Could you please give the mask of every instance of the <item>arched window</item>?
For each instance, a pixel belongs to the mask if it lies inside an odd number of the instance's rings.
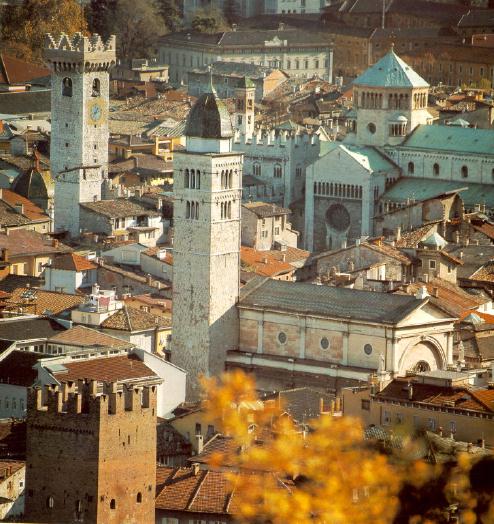
[[[440,174],[440,167],[438,163],[435,163],[433,166],[433,173],[436,177],[437,176]]]
[[[194,217],[197,221],[199,218],[199,205],[196,201],[195,206],[195,217]]]
[[[195,189],[195,169],[191,169],[190,172],[190,185],[189,187],[193,189],[194,187]]]
[[[95,78],[92,83],[92,97],[99,97],[100,95],[100,80],[96,78]]]
[[[333,183],[330,183],[330,194],[332,197],[333,193]]]
[[[116,507],[116,503],[115,499],[111,499],[110,502],[110,509],[115,509]]]
[[[227,207],[227,215],[230,220],[231,218],[231,201],[229,201]]]
[[[48,496],[46,500],[46,507],[50,509],[53,509],[54,505],[54,497],[52,496]]]
[[[228,180],[228,188],[230,188],[231,190],[233,183],[233,172],[234,171],[230,170]]]
[[[491,171],[491,177],[494,181],[494,167]]]
[[[414,164],[413,162],[409,162],[408,165],[408,174],[412,175],[413,173],[414,175]]]
[[[72,97],[72,81],[69,77],[65,77],[62,81],[62,96]]]
[[[190,203],[188,200],[186,203],[186,219],[189,219],[191,214],[191,208]]]
[[[137,503],[142,503],[142,494],[143,493],[139,492],[138,491],[136,499]]]
[[[195,187],[196,189],[200,189],[200,177],[201,173],[200,170],[197,170],[196,175],[196,182]]]
[[[463,178],[467,178],[468,176],[468,167],[464,165],[461,169],[461,175]]]
[[[257,163],[256,162],[253,166],[253,172],[254,176],[260,177],[261,175],[261,164]]]
[[[190,178],[189,169],[185,169],[184,176],[184,188],[189,188],[190,180]]]
[[[282,176],[282,168],[280,164],[275,164],[273,173],[275,178],[281,178]]]

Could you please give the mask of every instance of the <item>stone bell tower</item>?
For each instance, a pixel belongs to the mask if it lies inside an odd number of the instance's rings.
[[[116,64],[116,48],[114,35],[104,42],[99,35],[83,36],[80,32],[72,36],[64,34],[56,38],[48,33],[46,37],[43,53],[45,61],[51,69],[51,143],[50,150],[51,172],[55,182],[54,227],[56,232],[67,232],[74,237],[79,236],[81,228],[79,217],[79,203],[101,200],[101,188],[103,180],[107,177],[108,145],[109,70]]]
[[[239,86],[235,90],[235,103],[234,126],[237,131],[247,137],[252,137],[254,133],[254,120],[255,85],[250,78],[245,77],[241,79]]]
[[[185,131],[187,149],[174,153],[174,236],[172,362],[187,370],[187,397],[192,400],[197,398],[200,392],[199,375],[217,375],[224,370],[227,351],[238,346],[239,321],[236,304],[239,296],[240,246],[240,220],[243,154],[232,150],[233,130],[229,112],[211,87],[210,92],[202,95],[190,111]]]

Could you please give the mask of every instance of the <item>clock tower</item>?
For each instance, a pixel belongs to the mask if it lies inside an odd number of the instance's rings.
[[[100,200],[102,184],[108,173],[108,139],[109,71],[116,63],[115,40],[114,35],[104,42],[99,35],[83,36],[80,32],[72,36],[63,34],[58,37],[47,35],[43,52],[45,61],[52,71],[51,82],[51,140],[50,153],[51,173],[55,183],[54,226],[56,232],[66,232],[73,237],[79,236],[81,229],[79,217],[79,203]]]

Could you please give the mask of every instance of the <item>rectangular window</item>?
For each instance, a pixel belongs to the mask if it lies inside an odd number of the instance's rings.
[[[370,411],[370,400],[368,399],[362,399],[361,402],[361,409],[363,410]]]
[[[275,236],[276,235],[279,235],[280,233],[280,228],[278,227],[276,227],[274,231]]]
[[[202,428],[201,423],[196,423],[195,426],[195,435],[199,435],[202,434]]]
[[[391,413],[388,411],[384,410],[383,417],[383,425],[390,425],[391,423]]]
[[[427,424],[427,428],[431,431],[435,431],[436,429],[436,420],[432,418],[429,418]]]
[[[450,421],[449,426],[450,432],[452,433],[456,433],[456,422],[454,421]]]
[[[429,268],[432,269],[436,269],[436,261],[434,260],[429,260]]]

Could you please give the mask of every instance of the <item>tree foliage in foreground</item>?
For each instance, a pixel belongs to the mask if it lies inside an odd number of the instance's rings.
[[[253,380],[243,373],[236,371],[220,378],[204,380],[208,417],[224,435],[230,436],[235,444],[228,453],[212,455],[211,466],[232,465],[234,471],[229,476],[236,487],[235,496],[238,506],[238,521],[248,523],[269,522],[273,524],[292,522],[299,524],[319,523],[342,524],[439,524],[448,522],[452,506],[458,506],[462,524],[486,524],[494,522],[494,461],[491,456],[476,462],[466,453],[459,456],[456,463],[443,466],[406,458],[413,455],[414,442],[406,443],[399,457],[382,454],[363,440],[363,431],[359,421],[348,417],[323,416],[311,422],[311,431],[303,435],[277,404],[267,405],[262,409],[247,409],[258,401]],[[275,472],[264,476],[262,482],[253,482],[248,471]],[[292,479],[294,489],[280,489],[279,479]]]
[[[76,0],[24,0],[22,4],[11,6],[3,6],[1,13],[1,27],[0,32],[3,51],[28,61],[35,61],[41,59],[42,50],[45,34],[50,33],[57,34],[63,32],[70,34],[87,29],[86,21],[80,5]]]

